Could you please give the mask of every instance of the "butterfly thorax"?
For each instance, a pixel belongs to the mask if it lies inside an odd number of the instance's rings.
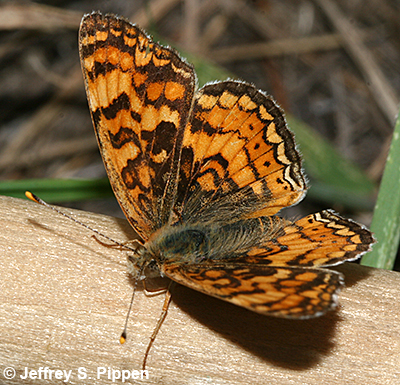
[[[156,236],[149,242],[145,245],[150,259],[155,259],[160,266],[165,262],[190,263],[198,263],[208,258],[210,251],[210,230],[202,226],[196,226],[178,225],[176,226],[166,226],[158,232]]]
[[[153,235],[149,241],[136,249],[135,255],[128,256],[128,271],[134,277],[140,280],[147,278],[153,278],[159,276],[163,276],[161,268],[165,262],[188,263],[198,263],[206,259],[209,254],[209,232],[198,226],[191,227],[181,225],[179,226],[166,226]],[[140,270],[142,273],[140,277]]]
[[[145,246],[146,250],[143,255],[148,261],[155,260],[157,265],[161,266],[165,263],[192,264],[200,263],[205,261],[216,262],[226,259],[235,259],[247,254],[249,250],[255,247],[260,246],[272,238],[276,236],[276,230],[282,226],[277,226],[283,219],[275,217],[264,217],[236,221],[227,225],[207,223],[187,224],[177,224],[173,226],[166,226],[158,231],[156,235]]]

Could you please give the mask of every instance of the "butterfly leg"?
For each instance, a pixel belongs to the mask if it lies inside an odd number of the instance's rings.
[[[173,284],[172,280],[171,282],[166,290],[166,294],[162,310],[156,326],[150,338],[150,342],[149,343],[146,350],[143,361],[142,369],[145,370],[147,358],[151,348],[160,328],[166,317],[168,308],[171,301],[171,291],[170,291]]]

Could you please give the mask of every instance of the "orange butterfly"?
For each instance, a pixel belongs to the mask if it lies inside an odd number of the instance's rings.
[[[323,268],[357,258],[369,250],[374,238],[368,229],[329,210],[311,215],[294,222],[276,216],[280,209],[298,203],[305,194],[306,184],[292,134],[287,127],[282,111],[271,97],[244,82],[230,81],[211,83],[196,91],[196,77],[193,67],[180,58],[175,51],[155,43],[138,27],[119,17],[93,13],[83,17],[79,34],[80,54],[89,105],[101,154],[114,192],[128,220],[143,240],[135,255],[128,258],[130,271],[137,280],[156,275],[163,276],[194,289],[262,314],[290,318],[306,318],[319,316],[336,306],[336,298],[343,281],[340,273]],[[156,329],[160,327],[169,302],[164,305],[164,314]]]

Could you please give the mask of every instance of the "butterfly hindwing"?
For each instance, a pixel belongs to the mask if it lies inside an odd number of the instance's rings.
[[[309,215],[295,222],[287,222],[279,231],[259,242],[242,257],[237,260],[241,263],[252,264],[263,264],[282,267],[287,266],[318,267],[331,266],[358,258],[363,254],[371,250],[371,246],[375,241],[370,231],[363,226],[351,220],[343,218],[329,209],[318,213]]]
[[[217,264],[219,263],[185,265],[179,264],[165,264],[163,271],[166,276],[181,284],[201,292],[232,303],[262,314],[287,318],[308,318],[318,316],[335,307],[337,295],[342,283],[342,275],[336,272],[322,269],[291,267],[275,267],[227,263]]]

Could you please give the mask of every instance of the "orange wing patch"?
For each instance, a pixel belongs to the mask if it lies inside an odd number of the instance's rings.
[[[206,217],[209,212],[215,212],[215,204],[219,207],[224,206],[230,212],[230,216],[241,217],[256,217],[276,214],[280,209],[294,204],[301,200],[306,190],[305,180],[301,172],[301,159],[295,147],[292,133],[287,129],[283,113],[270,98],[246,83],[228,81],[206,85],[196,94],[193,108],[189,123],[184,135],[181,162],[181,170],[177,204],[185,221],[202,220],[201,213]]]
[[[336,299],[338,291],[343,282],[342,275],[336,272],[320,269],[309,269],[298,267],[274,267],[240,264],[218,264],[178,265],[170,264],[165,265],[163,271],[167,276],[177,282],[196,290],[262,314],[285,318],[302,319],[318,316],[336,307]]]
[[[363,254],[370,250],[370,245],[374,243],[374,239],[370,231],[364,227],[350,220],[344,219],[330,210],[325,210],[319,213],[312,214],[293,223],[287,224],[283,227],[280,233],[272,237],[267,237],[266,241],[261,241],[260,246],[252,248],[244,257],[239,258],[236,262],[254,264],[266,264],[270,266],[302,266],[306,267],[331,266],[359,258]]]
[[[131,224],[145,240],[157,229],[170,220],[178,170],[177,166],[183,131],[186,126],[195,85],[195,77],[192,67],[182,61],[176,53],[153,42],[137,27],[120,18],[95,13],[85,18],[80,30],[80,54],[90,109],[99,145],[111,184],[119,202]]]

